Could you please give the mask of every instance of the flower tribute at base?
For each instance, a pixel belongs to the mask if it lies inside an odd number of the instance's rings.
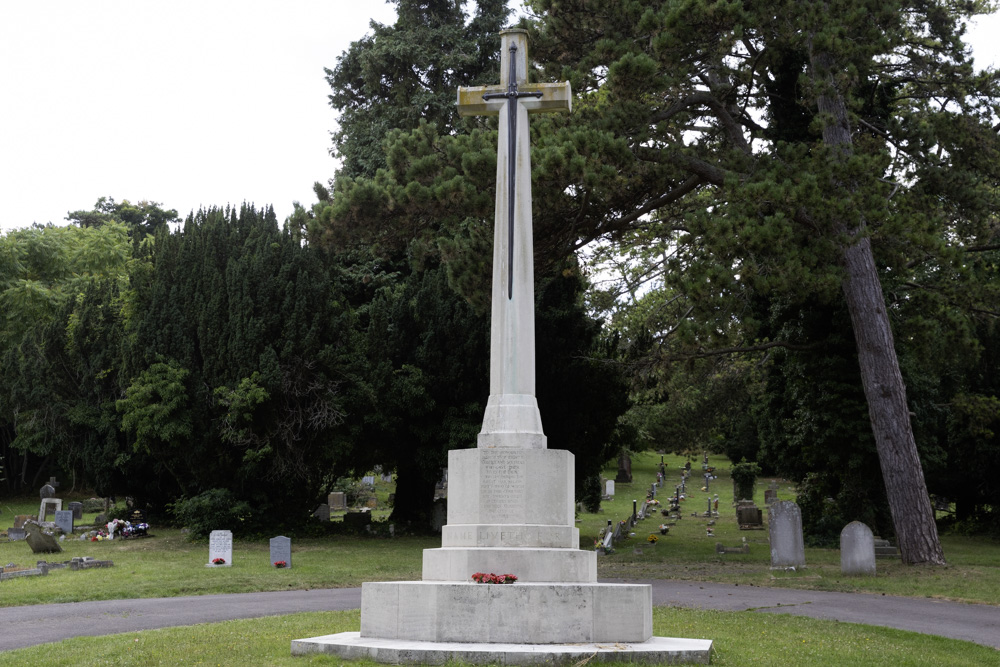
[[[471,575],[472,580],[477,583],[494,584],[512,584],[516,582],[518,578],[512,574],[499,574],[477,572]]]

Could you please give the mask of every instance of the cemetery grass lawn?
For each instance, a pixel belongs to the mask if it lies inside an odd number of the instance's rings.
[[[664,537],[659,535],[659,524],[670,520],[658,512],[637,524],[634,537],[615,547],[615,553],[598,556],[598,576],[602,579],[673,579],[849,592],[866,592],[1000,605],[1000,542],[983,538],[943,535],[941,539],[948,565],[944,567],[904,566],[899,559],[878,558],[876,577],[841,576],[838,549],[805,548],[806,568],[795,572],[769,571],[770,553],[767,530],[739,530],[736,521],[728,459],[710,455],[709,462],[719,479],[710,481],[709,492],[700,491],[704,482],[700,457],[692,460],[692,473],[686,485],[686,498],[681,504],[681,518]],[[631,515],[633,498],[642,502],[659,469],[660,455],[647,451],[632,456],[633,484],[616,484],[615,500],[603,501],[600,514],[580,513],[581,548],[590,548],[608,519],[619,521]],[[663,456],[667,472],[665,483],[656,495],[663,509],[669,507],[669,497],[680,482],[681,470],[687,458],[668,454]],[[709,519],[700,515],[707,511],[707,500],[719,494],[719,514],[710,537],[706,533]],[[750,554],[715,554],[716,542],[728,547],[738,547],[745,536],[750,546]],[[768,518],[763,494],[771,479],[758,479],[754,501],[763,510],[765,525]],[[786,480],[779,480],[778,499],[795,499],[794,487]],[[614,479],[617,469],[616,463],[603,471],[606,478]],[[651,533],[660,537],[655,546],[646,542]]]
[[[46,576],[17,578],[0,583],[0,607],[93,600],[160,597],[360,586],[363,581],[411,580],[420,578],[422,549],[440,546],[439,539],[423,537],[399,537],[392,539],[344,536],[316,538],[292,538],[292,569],[275,569],[269,562],[268,540],[252,541],[234,540],[232,568],[208,568],[208,541],[191,542],[176,529],[153,528],[151,538],[95,542],[71,540],[62,541],[63,553],[34,555],[26,543],[0,541],[0,565],[11,563],[33,567],[36,561],[62,562],[79,555],[114,561],[114,567],[73,572],[68,569],[53,570]]]
[[[731,667],[775,665],[822,666],[861,664],[875,666],[972,665],[995,664],[1000,653],[993,649],[967,642],[884,628],[776,614],[747,612],[720,612],[657,608],[653,615],[654,635],[712,639],[715,644],[711,664]],[[332,656],[290,656],[290,640],[356,630],[360,627],[359,611],[342,612],[315,612],[96,637],[82,637],[55,643],[0,653],[0,667],[30,665],[38,666],[200,664],[223,665],[338,665],[346,662]],[[348,664],[377,665],[367,660]]]

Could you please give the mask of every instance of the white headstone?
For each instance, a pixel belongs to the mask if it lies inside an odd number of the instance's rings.
[[[615,480],[606,480],[606,486],[605,495],[608,497],[613,498],[615,494]]]
[[[291,568],[292,564],[291,551],[291,539],[284,536],[278,536],[271,539],[269,543],[270,549],[270,562],[272,566]],[[283,566],[276,565],[284,562]]]
[[[59,510],[55,512],[55,524],[66,534],[72,534],[74,529],[74,512],[71,510]]]
[[[771,565],[773,569],[805,566],[804,547],[800,508],[794,503],[790,501],[779,501],[768,507],[769,536],[771,556]]]
[[[208,567],[230,567],[232,564],[232,532],[228,530],[217,530],[211,532],[209,539],[209,558]],[[220,559],[222,562],[214,562]]]
[[[874,537],[870,528],[863,523],[856,521],[848,524],[842,531],[840,538],[841,560],[841,570],[844,575],[859,575],[876,576],[876,566]]]

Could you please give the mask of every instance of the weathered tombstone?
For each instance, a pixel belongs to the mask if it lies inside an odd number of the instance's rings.
[[[347,509],[346,494],[343,492],[331,492],[328,496],[328,504],[331,511],[344,511]]]
[[[614,497],[615,493],[615,480],[607,480],[605,487],[605,496],[610,499]]]
[[[55,512],[55,516],[54,520],[57,527],[61,529],[66,534],[71,535],[74,530],[74,515],[72,510],[60,510]]]
[[[768,510],[769,522],[769,538],[771,554],[771,569],[805,567],[804,547],[801,517],[801,509],[792,501],[777,501]]]
[[[764,494],[765,504],[770,505],[777,501],[777,491],[769,488],[765,490]]]
[[[750,530],[762,528],[763,524],[762,514],[762,510],[751,504],[742,504],[737,507],[737,521],[738,525],[741,530]]]
[[[83,510],[83,503],[79,502],[69,502],[68,508],[73,514],[74,520],[82,520]]]
[[[272,566],[292,568],[291,547],[291,539],[284,536],[278,536],[271,539],[269,543],[270,549],[270,561]],[[284,563],[284,565],[278,565],[278,563]]]
[[[840,537],[841,567],[842,574],[849,575],[861,575],[874,576],[876,572],[876,563],[874,537],[870,528],[863,523],[857,521],[849,523],[842,531]]]
[[[232,532],[228,530],[217,530],[211,532],[209,538],[209,561],[206,567],[230,567],[232,564]]]
[[[313,516],[317,518],[322,521],[330,522],[330,506],[327,504],[321,504],[313,511]]]
[[[45,533],[40,525],[34,522],[27,522],[24,527],[26,534],[26,540],[33,553],[54,553],[61,552],[62,548],[55,536]]]
[[[6,531],[9,541],[20,541],[26,539],[26,530],[22,527],[17,528],[10,528]]]
[[[627,453],[623,450],[619,453],[618,460],[618,468],[615,481],[619,483],[632,483],[631,460]]]
[[[23,528],[25,523],[30,520],[34,520],[35,517],[28,515],[15,515],[14,519],[13,528]]]
[[[44,499],[53,498],[55,495],[55,488],[48,484],[44,484],[40,489],[40,499]]]
[[[38,522],[44,522],[47,520],[48,512],[50,511],[54,512],[62,510],[62,500],[53,498],[42,498],[38,515]]]

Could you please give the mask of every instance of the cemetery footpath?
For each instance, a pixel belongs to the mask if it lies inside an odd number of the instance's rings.
[[[338,611],[359,609],[361,600],[361,588],[346,588],[147,599],[111,600],[0,608],[0,652],[83,636],[94,636],[313,611]],[[888,627],[968,641],[1000,650],[1000,607],[881,595],[788,589],[692,581],[628,580],[634,584],[650,584],[653,592],[653,605],[695,609],[805,616],[810,618]]]

